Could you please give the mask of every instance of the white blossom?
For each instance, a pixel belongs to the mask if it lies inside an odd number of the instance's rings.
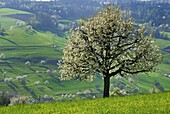
[[[26,65],[30,65],[30,61],[26,61],[25,64]]]
[[[35,85],[40,85],[42,83],[39,81],[34,82]]]

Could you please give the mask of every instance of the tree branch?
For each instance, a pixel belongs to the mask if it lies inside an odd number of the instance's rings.
[[[135,74],[145,72],[151,71],[149,70],[144,69],[136,71],[131,71],[127,70],[129,71],[122,69],[123,72],[130,74]]]
[[[102,58],[99,54],[96,53],[89,41],[87,35],[86,37],[87,33],[80,29],[79,28],[80,32],[84,33],[83,34],[82,37],[85,41],[90,49],[90,53],[91,51],[93,55],[94,53],[94,57],[100,56]],[[103,64],[98,60],[100,59],[94,59],[94,61],[96,61],[99,65],[100,66]]]
[[[119,68],[118,70],[109,74],[111,76],[109,77],[114,76],[117,75],[115,74],[121,73],[122,69],[123,68]]]

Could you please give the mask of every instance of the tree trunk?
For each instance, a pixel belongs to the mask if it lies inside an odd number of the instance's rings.
[[[108,76],[104,77],[104,89],[103,98],[105,98],[109,97],[109,93],[110,85],[110,78],[111,77]]]

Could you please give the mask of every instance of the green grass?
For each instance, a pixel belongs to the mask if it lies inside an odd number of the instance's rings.
[[[170,32],[161,32],[161,34],[166,36],[166,38],[170,38]]]
[[[135,82],[138,87],[141,87],[138,89],[141,89],[140,91],[142,92],[142,88],[144,92],[144,88],[146,92],[147,91],[149,90],[147,89],[150,89],[154,87],[154,82],[157,81],[165,88],[163,89],[168,91],[170,87],[169,83],[170,81],[170,79],[161,75],[162,74],[156,73],[151,73],[147,74],[139,74],[136,76],[132,78],[137,81]]]
[[[170,46],[170,40],[157,39],[156,38],[156,42],[161,49],[165,48],[169,46]]]
[[[0,37],[0,41],[4,42],[2,43],[0,43],[0,46],[52,46],[53,42],[54,35],[52,33],[48,32],[41,32],[34,30],[32,30],[26,31],[26,26],[21,26],[23,27],[13,27],[13,29],[11,30],[9,30],[5,33],[8,34],[3,37]],[[56,42],[58,46],[63,46],[64,44],[64,39],[60,37],[55,36],[55,44]]]
[[[3,28],[8,29],[12,26],[16,24],[17,20],[17,19],[5,17],[6,15],[17,14],[31,14],[31,13],[18,10],[11,9],[7,8],[0,8],[0,22]]]
[[[5,107],[0,107],[0,113],[3,114],[12,114],[10,113],[17,114],[32,114],[30,113],[37,114],[166,114],[170,113],[170,92],[166,92],[164,93],[149,94],[141,95],[136,95],[121,97],[116,97],[101,99],[103,98],[98,99],[88,100],[79,100],[71,102],[56,102],[39,104],[29,105],[21,105]]]
[[[24,11],[18,10],[7,8],[0,8],[0,14],[1,16],[4,15],[17,14],[32,14]]]

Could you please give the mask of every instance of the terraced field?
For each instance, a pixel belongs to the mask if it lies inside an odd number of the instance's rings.
[[[62,54],[62,50],[66,41],[65,39],[53,34],[49,32],[45,32],[37,31],[33,29],[28,31],[25,24],[18,26],[14,23],[22,20],[14,19],[12,17],[13,23],[1,27],[7,27],[6,34],[5,36],[0,36],[0,91],[7,91],[11,93],[19,94],[30,95],[34,97],[42,96],[46,94],[52,95],[64,93],[76,93],[80,89],[85,90],[90,88],[94,88],[95,83],[91,83],[74,81],[69,81],[61,82],[59,78],[59,74],[57,66],[57,61],[61,58]],[[10,9],[0,9],[1,15],[2,16],[9,14],[26,14],[26,12],[18,11]],[[10,79],[11,77],[12,81],[4,83],[5,79]],[[0,18],[0,22],[6,23],[4,19]],[[22,80],[17,78],[26,76]],[[100,85],[100,80],[98,79],[94,82],[99,82]],[[6,17],[9,21],[12,19]],[[36,82],[40,82],[39,84],[35,84]],[[12,29],[8,28],[12,26]],[[49,84],[45,84],[46,81]]]

